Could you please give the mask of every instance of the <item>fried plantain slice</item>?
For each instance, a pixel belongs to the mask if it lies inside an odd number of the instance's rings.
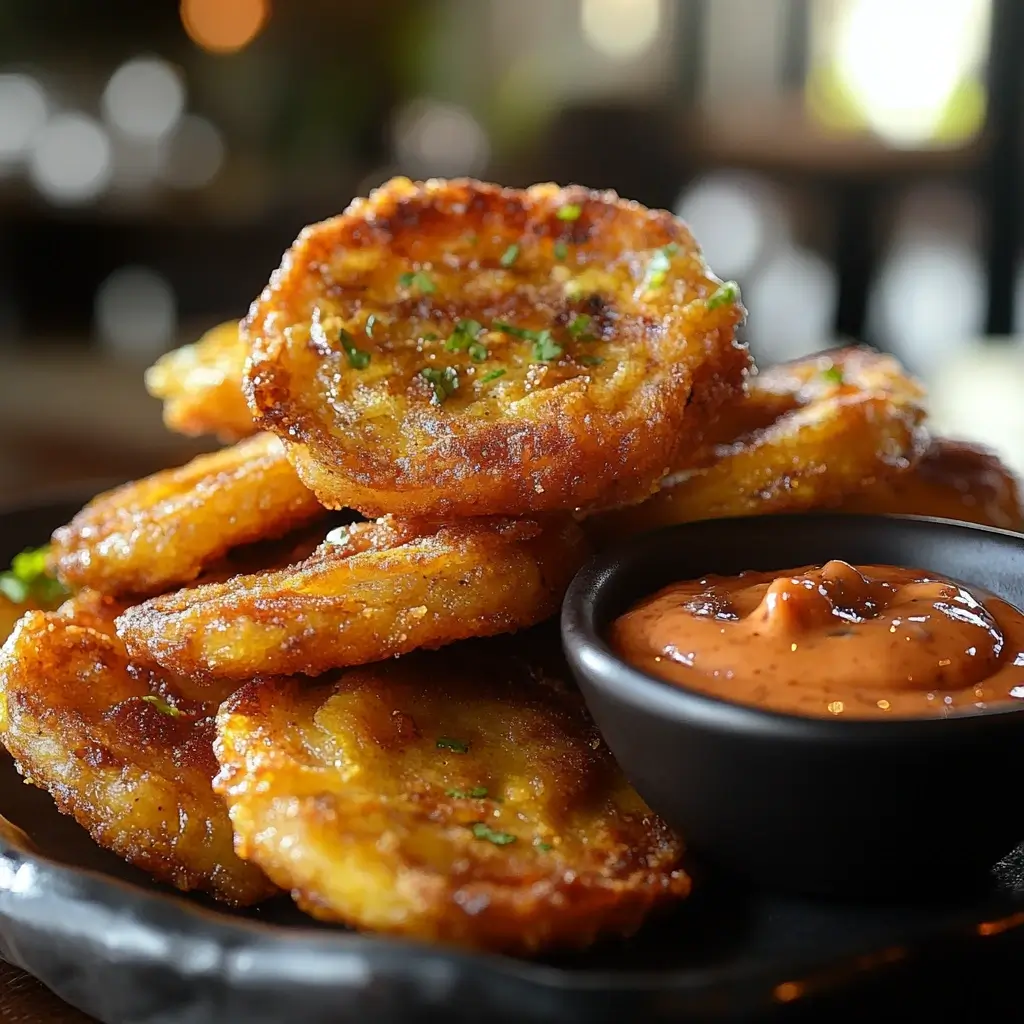
[[[163,417],[166,426],[173,431],[190,436],[213,434],[226,443],[254,434],[256,429],[242,390],[243,371],[248,354],[248,346],[240,336],[238,321],[232,321],[214,327],[195,342],[165,354],[146,372],[145,383],[150,395],[163,401]]]
[[[53,613],[33,611],[23,617],[0,652],[0,738],[26,779],[49,792],[61,812],[72,816],[102,845],[153,876],[182,890],[200,890],[233,905],[251,904],[275,891],[259,869],[235,856],[229,816],[210,785],[217,768],[212,748],[215,710],[232,689],[219,684],[198,684],[142,669],[130,662],[112,627],[121,603],[93,592],[84,592]]]
[[[199,456],[183,467],[166,470],[96,497],[68,524],[52,534],[52,562],[61,581],[69,586],[88,587],[112,594],[152,594],[195,579],[203,569],[237,546],[286,534],[290,530],[326,515],[326,511],[297,478],[277,438],[268,432],[211,454]]]
[[[733,334],[744,313],[735,287],[712,278],[687,227],[671,215],[620,200],[615,194],[547,184],[517,191],[470,180],[413,182],[398,177],[331,220],[305,228],[242,325],[253,348],[244,383],[257,424],[282,436],[302,478],[329,508],[353,507],[368,516],[513,514],[614,505],[650,494],[718,404],[740,388],[750,358]]]
[[[424,647],[438,647],[470,636],[485,636],[530,626],[556,613],[568,583],[583,562],[588,550],[577,523],[562,516],[548,519],[479,519],[441,523],[391,519],[353,525],[330,537],[311,558],[281,571],[260,573],[165,595],[128,609],[116,625],[131,654],[181,674],[242,680],[261,674],[317,674],[339,666],[363,664]]]
[[[665,525],[710,518],[836,507],[850,494],[908,469],[922,454],[927,442],[922,425],[925,415],[923,390],[893,358],[861,348],[847,348],[776,366],[750,379],[746,398],[723,414],[723,424],[714,430],[727,437],[733,423],[740,429],[726,442],[717,441],[712,431],[710,441],[689,456],[686,467],[667,479],[660,492],[642,504],[595,516],[585,522],[589,535],[601,541]]]
[[[312,686],[294,679],[244,687],[220,709],[216,750],[222,769],[214,783],[229,805],[239,853],[257,863],[312,916],[390,934],[515,953],[589,944],[602,935],[630,935],[654,907],[685,896],[691,885],[680,864],[682,845],[633,790],[608,752],[560,662],[537,660],[535,636],[465,642],[435,653],[422,652],[343,673],[334,680]]]
[[[840,510],[861,513],[918,515],[946,518],[1017,531],[1024,531],[1024,515],[1018,479],[995,453],[981,446],[954,440],[939,438],[933,440],[922,458],[906,472],[880,480],[863,491],[852,494],[840,505]]]

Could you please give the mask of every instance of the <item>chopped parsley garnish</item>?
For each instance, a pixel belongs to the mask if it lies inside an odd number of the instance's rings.
[[[488,797],[488,791],[486,787],[476,786],[469,789],[454,788],[446,790],[445,795],[457,799],[482,799]]]
[[[351,367],[358,370],[366,369],[372,359],[370,353],[358,348],[355,344],[350,334],[342,328],[340,334],[341,343]]]
[[[421,271],[417,272],[406,272],[399,276],[399,285],[403,288],[415,288],[423,294],[433,294],[436,290],[436,286],[428,274],[424,272]]]
[[[142,697],[142,700],[153,705],[159,713],[175,718],[184,717],[184,712],[168,703],[157,695],[147,695]]]
[[[463,754],[468,753],[469,747],[468,743],[455,738],[447,737],[439,737],[436,742],[437,749],[446,749],[456,753]]]
[[[533,842],[534,847],[543,852],[547,852],[553,849],[552,845],[539,839],[535,839]]]
[[[366,321],[364,330],[367,337],[371,337],[372,339],[374,327],[377,321],[376,315],[371,313],[368,317]]]
[[[567,328],[570,336],[577,340],[584,341],[593,340],[594,336],[589,332],[592,324],[592,318],[589,314],[578,313],[573,316],[572,320],[568,323]]]
[[[514,265],[519,255],[520,249],[518,244],[513,243],[505,250],[500,259],[501,266],[508,269]]]
[[[45,546],[24,551],[14,557],[9,570],[0,574],[0,593],[9,600],[19,604],[32,601],[45,608],[58,606],[70,593],[61,583],[49,574],[47,567],[49,548]]]
[[[349,537],[349,529],[345,526],[339,526],[328,532],[325,538],[325,543],[331,544],[342,545],[347,544]]]
[[[431,341],[439,339],[439,335],[436,332],[430,331],[423,334],[422,337],[423,340]]]
[[[516,326],[503,321],[495,321],[492,325],[492,329],[499,332],[515,337],[528,340],[534,340],[538,337],[538,332]]]
[[[480,379],[480,383],[488,383],[505,375],[507,371],[503,368],[492,370],[483,375]]]
[[[482,362],[486,360],[489,354],[487,348],[482,344],[478,342],[472,342],[469,346],[467,350],[470,357],[474,362]]]
[[[706,301],[706,308],[710,311],[725,305],[734,303],[739,298],[739,285],[734,281],[730,281],[722,284],[710,295]]]
[[[555,243],[553,252],[556,260],[563,261],[567,258],[568,252],[567,245],[563,242],[560,241]]]
[[[822,371],[822,376],[826,382],[836,385],[841,385],[845,382],[842,368],[833,365]]]
[[[661,288],[666,282],[671,266],[671,259],[678,251],[679,246],[675,243],[671,243],[655,251],[648,264],[644,281],[644,286],[646,290]]]
[[[452,367],[437,368],[433,367],[421,369],[421,376],[427,380],[433,387],[435,404],[443,404],[457,389],[459,384],[457,370]]]
[[[566,204],[558,209],[556,215],[559,220],[569,222],[577,220],[581,216],[582,208],[579,204]]]
[[[516,841],[516,837],[510,833],[493,830],[486,824],[482,822],[478,822],[471,825],[472,833],[476,839],[488,841],[495,845],[501,846],[510,844]]]
[[[533,358],[538,361],[546,362],[554,360],[563,354],[563,348],[554,341],[550,331],[546,329],[539,332],[534,340],[533,351]]]
[[[533,341],[533,358],[537,361],[547,362],[558,358],[564,352],[563,348],[554,341],[550,329],[536,331],[518,327],[502,321],[497,321],[491,326],[494,330],[521,339]]]
[[[577,357],[579,362],[584,365],[594,367],[601,365],[604,361],[602,358],[588,355],[582,355]]]
[[[483,326],[476,320],[459,320],[446,342],[445,348],[449,351],[463,351],[469,348],[470,346],[483,331]]]

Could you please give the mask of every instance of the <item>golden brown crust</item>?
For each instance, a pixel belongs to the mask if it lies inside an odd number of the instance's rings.
[[[416,183],[396,178],[342,215],[304,229],[242,325],[253,349],[244,384],[257,422],[285,439],[300,476],[330,508],[353,507],[369,516],[511,514],[614,505],[649,495],[719,401],[739,389],[750,358],[733,334],[744,311],[731,290],[709,301],[718,288],[685,225],[669,214],[575,186],[536,185],[524,192],[466,180]],[[455,372],[457,389],[424,375]]]
[[[281,571],[255,574],[162,596],[131,608],[118,621],[118,630],[132,655],[182,674],[244,680],[259,674],[302,673],[314,675],[334,667],[367,663],[423,647],[438,647],[466,637],[490,635],[527,627],[556,613],[567,585],[588,553],[580,529],[568,516],[549,519],[481,519],[443,523],[391,519],[349,527],[344,544],[326,543],[306,561]]]
[[[208,566],[237,546],[282,535],[327,513],[311,493],[299,482],[276,436],[265,433],[209,455],[201,455],[183,467],[166,470],[96,497],[67,525],[53,533],[51,557],[58,576],[65,585],[90,587],[111,594],[151,594],[194,579]]]
[[[923,390],[892,358],[864,349],[848,347],[775,367],[750,379],[746,398],[735,410],[723,412],[724,425],[716,428],[720,435],[732,436],[726,443],[712,439],[687,459],[680,471],[669,477],[660,492],[643,504],[600,515],[586,521],[586,529],[593,538],[608,539],[661,526],[702,519],[834,507],[859,489],[904,471],[918,459],[925,448]]]
[[[238,321],[232,321],[214,327],[196,342],[168,353],[146,372],[145,383],[150,394],[164,402],[163,415],[165,424],[170,430],[190,436],[213,434],[226,443],[254,434],[256,429],[242,390],[242,376],[249,349],[240,335]]]
[[[240,854],[257,862],[313,916],[391,934],[518,954],[559,946],[584,947],[601,935],[631,934],[654,907],[685,896],[691,885],[680,864],[682,845],[630,788],[588,717],[562,665],[551,670],[521,655],[536,644],[536,638],[504,638],[458,645],[345,672],[332,683],[311,686],[294,679],[245,686],[224,705],[218,718],[217,755],[223,769],[214,783],[229,805]]]
[[[193,684],[132,666],[112,629],[115,604],[93,593],[66,603],[58,613],[31,612],[22,619],[0,653],[0,738],[26,779],[50,792],[61,812],[72,816],[102,845],[161,880],[184,890],[201,890],[234,905],[250,904],[269,895],[274,889],[257,868],[240,860],[233,852],[233,835],[226,811],[210,785],[217,766],[212,750],[214,727],[212,716],[230,688]]]
[[[1024,514],[1018,480],[993,452],[979,445],[939,438],[932,441],[922,458],[906,472],[878,481],[864,491],[851,495],[841,506],[842,511],[878,514],[901,514],[940,517],[1018,531],[1024,530]]]

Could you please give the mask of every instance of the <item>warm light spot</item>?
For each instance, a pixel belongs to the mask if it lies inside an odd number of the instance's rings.
[[[951,659],[940,659],[938,663],[938,667],[948,667],[951,663]]]
[[[877,701],[878,708],[884,711],[889,710],[890,706],[890,702],[886,700],[882,699],[882,700]]]
[[[786,982],[777,985],[773,991],[773,995],[776,1000],[783,1003],[792,1001],[800,997],[803,992],[803,987],[800,983],[794,982]]]
[[[183,25],[188,35],[197,45],[212,52],[227,53],[238,51],[250,43],[259,33],[268,19],[270,11],[269,0],[181,0],[180,14]]]
[[[844,712],[844,703],[841,701],[832,701],[827,706],[827,710],[834,715],[838,715]]]
[[[593,49],[615,60],[628,60],[638,58],[651,47],[658,37],[662,14],[660,0],[583,0],[581,7],[581,26],[584,37]]]
[[[791,643],[791,652],[795,652],[798,648],[798,644],[794,642],[795,643]]]
[[[977,927],[977,931],[980,936],[988,936],[995,935],[1020,926],[1024,923],[1024,910],[1001,920],[980,923]]]

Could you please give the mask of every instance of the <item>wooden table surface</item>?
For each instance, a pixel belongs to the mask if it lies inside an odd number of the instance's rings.
[[[33,978],[0,960],[0,1024],[95,1024],[94,1019],[65,1004]]]

